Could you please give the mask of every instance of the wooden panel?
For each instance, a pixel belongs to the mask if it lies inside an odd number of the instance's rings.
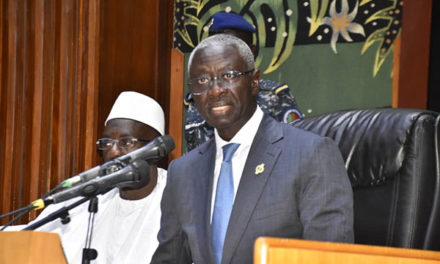
[[[158,24],[158,44],[156,48],[158,56],[157,61],[158,66],[157,75],[158,80],[156,89],[157,99],[164,108],[167,122],[166,123],[166,130],[170,135],[170,124],[172,123],[179,122],[173,120],[174,118],[171,114],[171,97],[173,93],[173,90],[170,85],[173,79],[171,67],[173,62],[172,55],[172,42],[173,32],[174,0],[165,0],[161,2],[159,9],[159,14],[157,22]],[[180,102],[181,105],[184,102]]]
[[[440,16],[437,14],[440,14],[440,1],[432,1],[432,8],[431,39],[430,46],[431,44],[430,54],[429,77],[428,100],[428,109],[435,111],[440,112],[440,74],[439,76],[440,68],[440,33]]]
[[[99,81],[98,77],[99,73],[99,25],[100,1],[89,1],[85,6],[87,10],[82,17],[85,30],[82,41],[85,49],[80,48],[85,52],[79,55],[82,61],[83,69],[79,72],[84,72],[84,76],[80,74],[83,78],[77,91],[87,91],[79,96],[82,107],[81,117],[78,121],[81,127],[77,135],[77,140],[85,139],[84,145],[79,145],[76,154],[79,161],[76,165],[76,169],[80,170],[84,168],[89,168],[96,165],[97,155],[96,146],[98,117],[98,89]],[[85,119],[85,123],[80,121]]]
[[[169,158],[171,160],[180,157],[182,153],[183,132],[183,97],[184,89],[183,85],[184,81],[184,56],[181,52],[174,48],[171,54],[172,61],[171,64],[171,73],[170,80],[171,78],[170,91],[171,89],[170,98],[170,113],[169,132],[175,141],[176,147],[172,152]]]
[[[1,98],[2,100],[0,112],[0,119],[1,123],[0,132],[0,143],[2,147],[2,151],[0,152],[1,164],[0,168],[2,177],[0,186],[2,190],[1,211],[5,212],[10,210],[12,202],[11,200],[12,192],[12,154],[14,149],[13,126],[14,128],[13,109],[13,105],[15,97],[14,92],[16,61],[16,48],[14,34],[12,33],[16,31],[16,23],[10,23],[16,20],[17,4],[15,1],[10,2],[6,1],[2,1],[2,29],[2,63],[1,81],[2,93]]]
[[[88,166],[95,163],[94,157],[96,152],[93,143],[96,139],[97,75],[97,58],[96,43],[98,43],[99,0],[87,1],[68,0],[64,1],[47,0],[25,1],[4,0],[1,5],[1,75],[0,106],[1,110],[0,143],[0,187],[1,193],[0,214],[25,206],[42,195],[62,180],[84,170]],[[22,221],[28,221],[29,217]]]
[[[372,263],[391,264],[397,263],[402,264],[429,264],[440,263],[440,252],[398,248],[337,243],[327,242],[309,241],[294,239],[284,239],[263,237],[257,239],[255,244],[254,259],[254,264],[270,264],[287,263],[306,264],[310,263],[319,264],[338,264],[342,263],[351,264],[368,264]]]
[[[137,0],[125,1],[122,6],[120,0],[109,0],[101,2],[100,52],[99,71],[99,106],[98,127],[98,135],[102,134],[103,125],[114,101],[120,92],[128,90],[140,92],[157,100],[166,112],[166,125],[170,119],[169,113],[170,77],[170,57],[172,41],[172,16],[173,0]],[[167,167],[166,159],[162,166]]]
[[[39,189],[40,165],[42,159],[41,155],[42,137],[41,121],[43,118],[43,111],[41,102],[43,101],[43,92],[44,88],[43,83],[43,70],[44,34],[35,34],[35,32],[43,32],[44,26],[44,1],[33,1],[34,7],[33,18],[31,22],[34,24],[35,28],[32,38],[34,41],[34,51],[32,55],[34,59],[34,68],[31,70],[33,74],[33,78],[30,78],[30,82],[33,79],[34,93],[32,99],[33,104],[32,107],[32,114],[31,131],[33,131],[32,142],[32,147],[30,155],[30,178],[29,182],[30,184],[29,197],[38,197],[39,194],[38,189]]]
[[[121,91],[128,90],[137,91],[157,99],[156,91],[158,91],[156,75],[157,53],[156,53],[158,30],[156,21],[159,15],[158,11],[159,5],[159,1],[151,0],[139,0],[125,1],[123,5],[119,0],[102,1],[100,57],[99,72],[99,105],[100,113],[98,118],[99,132],[99,136],[102,132],[102,127],[114,101]]]
[[[431,13],[432,1],[408,0],[404,0],[402,19],[402,27],[400,43],[397,44],[397,56],[399,56],[394,62],[393,103],[393,107],[401,107],[426,109],[427,105],[428,76],[429,66],[430,33],[431,25]]]

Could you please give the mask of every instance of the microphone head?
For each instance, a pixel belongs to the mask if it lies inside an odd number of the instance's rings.
[[[105,176],[116,172],[122,169],[128,165],[124,162],[120,160],[116,159],[114,159],[101,165],[100,171],[99,171],[98,175],[101,176]]]
[[[165,152],[166,150],[166,155],[170,153],[175,147],[175,144],[173,138],[169,135],[165,135],[161,137],[163,141]]]
[[[119,183],[116,187],[123,189],[139,189],[147,185],[150,181],[150,167],[147,161],[143,160],[137,160],[135,161],[129,165],[133,168],[133,176],[134,180],[132,181]]]
[[[174,141],[170,135],[164,135],[162,136],[156,137],[156,138],[145,146],[142,148],[148,149],[148,152],[142,153],[145,154],[141,156],[141,158],[150,162],[150,164],[156,164],[165,157],[175,148],[175,144]]]

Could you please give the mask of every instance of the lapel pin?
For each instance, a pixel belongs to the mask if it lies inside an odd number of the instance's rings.
[[[255,175],[256,175],[260,174],[264,172],[264,163],[263,163],[259,165],[255,168]]]

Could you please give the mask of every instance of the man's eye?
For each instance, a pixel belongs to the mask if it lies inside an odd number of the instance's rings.
[[[223,75],[222,75],[224,79],[229,80],[231,80],[237,77],[237,74],[234,72],[225,72],[227,73],[223,73]]]
[[[197,79],[197,83],[200,84],[207,84],[209,82],[209,78],[205,77],[201,77]]]
[[[135,140],[129,139],[121,139],[120,142],[121,145],[125,147],[129,147],[133,146],[135,142],[133,141]]]
[[[105,140],[99,140],[99,145],[103,146],[104,147],[111,147],[113,144],[113,140],[103,139]]]

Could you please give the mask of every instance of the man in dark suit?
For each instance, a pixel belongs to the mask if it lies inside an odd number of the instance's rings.
[[[260,236],[268,236],[326,241],[353,242],[353,201],[351,188],[339,150],[333,141],[277,121],[263,112],[257,105],[256,96],[258,92],[259,71],[254,69],[253,55],[246,43],[234,36],[219,34],[205,39],[194,50],[189,59],[189,79],[196,106],[204,119],[216,129],[214,138],[171,163],[168,172],[168,178],[161,205],[162,210],[161,227],[158,237],[159,246],[153,257],[152,263],[232,263],[237,264],[252,263],[254,240]]]

